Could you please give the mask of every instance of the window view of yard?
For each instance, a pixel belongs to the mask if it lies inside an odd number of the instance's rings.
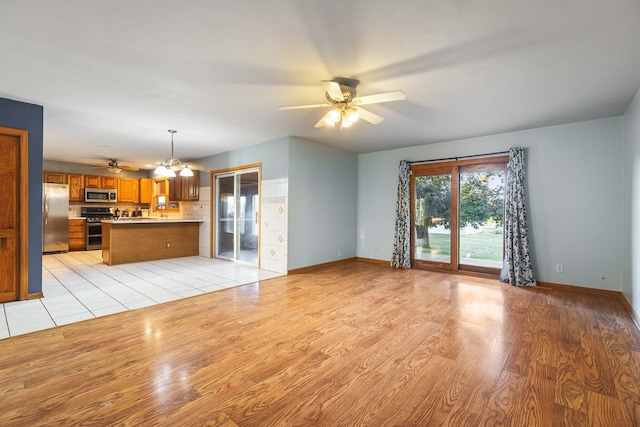
[[[459,254],[452,254],[457,257],[460,264],[497,268],[501,268],[503,255],[503,230],[502,226],[504,206],[504,172],[500,170],[464,171],[459,173],[459,208],[457,213],[460,226],[458,237]],[[415,206],[414,259],[449,263],[452,255],[450,251],[451,243],[450,219],[451,175],[419,176],[415,178]]]
[[[503,255],[503,235],[501,226],[498,227],[494,224],[487,224],[470,234],[462,234],[461,231],[459,246],[460,257],[459,262],[463,264],[481,265],[501,268]],[[419,259],[436,261],[443,260],[448,260],[450,255],[450,233],[438,233],[439,229],[434,229],[429,232],[430,247],[424,247],[422,239],[416,239],[416,245],[419,249],[420,254]]]

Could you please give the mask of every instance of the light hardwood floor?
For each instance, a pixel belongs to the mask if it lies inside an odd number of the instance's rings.
[[[177,301],[0,340],[0,426],[70,425],[273,426],[321,425],[326,426],[426,426],[437,425],[464,426],[562,426],[579,425],[624,426],[640,425],[640,334],[617,296],[578,294],[560,290],[514,288],[494,280],[412,270],[398,270],[356,261],[303,274],[296,274]]]

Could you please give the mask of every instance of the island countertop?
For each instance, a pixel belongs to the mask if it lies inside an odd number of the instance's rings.
[[[134,218],[107,220],[103,220],[100,222],[117,225],[122,224],[128,225],[133,224],[147,224],[170,223],[196,223],[203,222],[203,220],[185,219],[170,219],[160,218],[145,217],[141,218]]]
[[[102,253],[103,263],[110,265],[115,265],[128,263],[199,255],[199,231],[201,220],[156,219],[142,220],[102,220]]]

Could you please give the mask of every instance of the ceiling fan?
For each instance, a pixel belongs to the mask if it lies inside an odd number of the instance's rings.
[[[113,174],[119,174],[122,170],[133,171],[137,171],[140,169],[133,167],[124,165],[120,165],[116,159],[110,159],[109,164],[97,164],[90,166],[93,168],[104,168],[108,171]]]
[[[406,99],[405,93],[399,90],[360,97],[357,97],[356,88],[359,81],[355,79],[337,77],[331,80],[323,80],[322,83],[326,93],[326,97],[329,103],[292,106],[282,106],[277,108],[280,110],[301,109],[308,108],[333,107],[330,111],[323,116],[315,125],[316,128],[327,126],[333,127],[339,123],[340,129],[351,126],[359,118],[373,124],[377,124],[383,121],[383,117],[380,116],[360,107],[362,105],[402,100]]]

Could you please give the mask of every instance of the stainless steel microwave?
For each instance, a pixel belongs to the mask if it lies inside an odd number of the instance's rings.
[[[117,203],[117,190],[113,189],[86,188],[85,188],[85,202],[98,203]]]

